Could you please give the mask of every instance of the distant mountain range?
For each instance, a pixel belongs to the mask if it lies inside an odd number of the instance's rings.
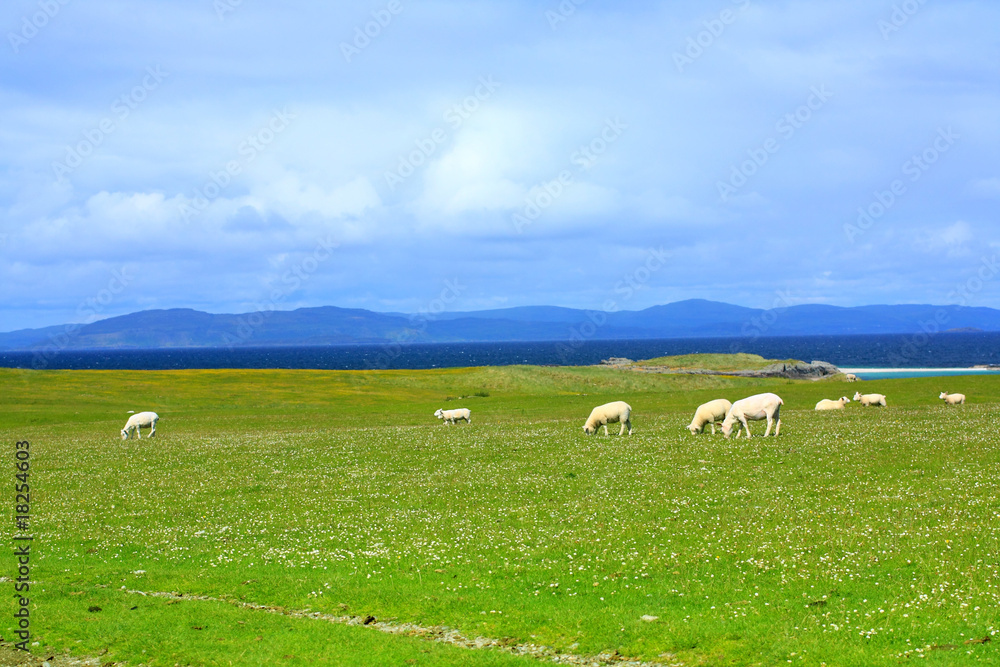
[[[211,314],[190,309],[149,310],[82,325],[65,325],[0,333],[0,350],[26,350],[49,346],[65,349],[208,347],[454,342],[533,341],[587,339],[629,339],[869,334],[909,334],[924,331],[1000,331],[1000,310],[982,307],[915,305],[887,305],[852,307],[801,305],[771,310],[756,309],[703,300],[688,300],[635,311],[604,312],[545,306],[534,306],[420,316],[327,306],[294,310],[232,314]]]

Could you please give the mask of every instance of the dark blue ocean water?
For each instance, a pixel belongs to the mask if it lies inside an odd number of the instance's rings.
[[[918,367],[964,368],[976,364],[1000,364],[1000,333],[944,333],[934,334],[721,338],[473,343],[246,348],[223,349],[185,348],[145,350],[58,350],[52,347],[26,352],[0,352],[0,367],[47,369],[163,369],[208,368],[403,369],[523,364],[548,365],[590,365],[612,356],[642,359],[678,354],[718,352],[746,352],[779,359],[824,360],[843,367],[913,368]]]

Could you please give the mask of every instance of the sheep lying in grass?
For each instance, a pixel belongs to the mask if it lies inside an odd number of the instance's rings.
[[[736,437],[739,437],[741,428],[745,430],[748,440],[751,436],[747,420],[756,421],[767,419],[767,426],[764,437],[769,435],[773,423],[776,419],[775,437],[779,435],[781,425],[780,414],[780,408],[783,404],[782,398],[772,393],[763,393],[736,401],[728,412],[722,425],[723,435],[729,439],[735,423],[737,430]]]
[[[588,435],[594,435],[600,427],[604,427],[605,435],[609,436],[607,425],[611,423],[621,423],[619,435],[623,435],[627,429],[628,434],[632,435],[632,428],[630,420],[631,408],[628,404],[622,401],[615,401],[594,408],[583,427],[584,432]]]
[[[823,399],[818,402],[815,407],[815,410],[819,411],[824,410],[840,410],[844,409],[846,404],[851,401],[845,396],[837,400]]]
[[[948,394],[945,392],[940,392],[939,398],[944,400],[947,405],[953,405],[964,404],[966,398],[964,394],[957,393],[953,394]]]
[[[867,394],[863,395],[859,392],[857,392],[852,400],[860,402],[861,406],[876,406],[883,407],[887,406],[886,397],[881,394]]]
[[[155,436],[156,424],[159,418],[156,413],[147,411],[134,414],[128,419],[126,425],[121,431],[122,440],[129,439],[134,429],[137,439],[141,439],[141,428],[151,428],[148,438]]]
[[[434,414],[435,417],[442,419],[444,424],[450,424],[454,425],[458,420],[463,420],[471,424],[471,413],[469,409],[462,408],[449,410],[438,409]]]
[[[712,435],[715,435],[715,423],[723,421],[726,415],[732,406],[731,402],[725,399],[716,399],[698,407],[694,416],[691,422],[687,427],[693,435],[704,432],[704,426],[711,424]]]

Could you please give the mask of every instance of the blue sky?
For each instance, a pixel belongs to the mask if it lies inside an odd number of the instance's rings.
[[[998,208],[1000,201],[1000,4],[985,1],[615,2],[584,1],[265,3],[253,0],[208,0],[135,3],[69,0],[14,0],[0,11],[0,331],[84,321],[151,308],[190,307],[217,313],[327,305],[414,313],[446,294],[452,311],[539,304],[599,309],[613,297],[618,308],[637,309],[688,298],[704,298],[757,307],[811,302],[832,304],[929,303],[1000,307]]]

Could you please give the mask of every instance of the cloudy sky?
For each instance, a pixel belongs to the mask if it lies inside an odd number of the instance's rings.
[[[327,305],[413,313],[445,294],[453,311],[540,304],[600,309],[612,297],[619,308],[638,309],[688,298],[706,298],[755,307],[811,302],[836,304],[945,303],[1000,307],[998,204],[1000,200],[1000,4],[991,1],[877,0],[604,2],[599,0],[299,2],[188,0],[134,3],[99,0],[11,0],[0,12],[0,331],[76,322],[152,308],[189,307],[217,313]]]

